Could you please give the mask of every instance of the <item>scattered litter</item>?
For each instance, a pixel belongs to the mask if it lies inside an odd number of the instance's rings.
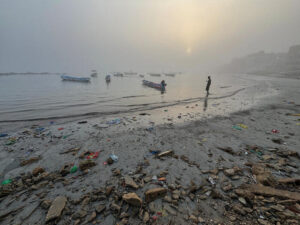
[[[69,135],[65,135],[64,134],[63,139],[65,139],[73,135],[74,134],[67,134]]]
[[[87,121],[79,121],[78,124],[83,124],[87,123]]]
[[[92,152],[85,158],[88,159],[94,159],[98,158],[100,152]]]
[[[105,122],[110,125],[119,124],[121,123],[121,119],[117,119],[119,118],[115,119]]]
[[[300,124],[300,123],[297,123],[295,124],[299,126]]]
[[[0,137],[5,137],[9,135],[6,133],[0,133]]]
[[[7,143],[4,145],[8,145],[6,146],[11,145],[12,145],[16,143],[16,138],[14,137],[10,138],[9,138]]]
[[[150,152],[153,156],[154,155],[158,154],[162,151],[158,150],[150,150]]]
[[[249,127],[247,125],[243,124],[236,124],[239,126],[244,129],[247,129]]]
[[[97,124],[95,125],[94,126],[94,127],[103,128],[107,128],[110,126],[107,124],[98,124],[100,125]]]
[[[110,157],[114,162],[117,162],[118,160],[118,156],[114,155],[116,154],[111,154]]]
[[[152,181],[157,181],[158,179],[156,175],[155,175],[152,177]]]
[[[150,127],[145,129],[148,131],[150,131],[154,130],[154,127]]]
[[[70,173],[73,173],[77,172],[78,168],[77,166],[73,166],[70,171]]]
[[[53,125],[54,123],[54,121],[50,121],[50,125]]]
[[[38,127],[40,128],[36,128],[35,130],[37,133],[41,133],[46,129],[42,127]]]
[[[64,128],[60,127],[62,128],[58,128],[59,131],[64,130]]]
[[[276,129],[272,129],[272,133],[277,134],[275,133],[279,133],[279,130]]]
[[[243,129],[239,126],[235,125],[231,128],[233,128],[237,130],[241,130]]]
[[[157,180],[159,181],[166,181],[166,178],[164,177],[162,177]]]
[[[3,183],[0,184],[5,185],[11,183],[13,181],[11,179],[7,179],[1,182]]]
[[[208,177],[209,182],[213,185],[215,185],[216,184],[212,177]]]
[[[299,114],[291,114],[291,116],[300,116],[300,112]]]

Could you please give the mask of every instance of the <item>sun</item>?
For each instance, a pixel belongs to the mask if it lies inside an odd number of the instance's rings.
[[[188,54],[191,54],[192,50],[191,47],[188,47],[186,50],[187,55]]]

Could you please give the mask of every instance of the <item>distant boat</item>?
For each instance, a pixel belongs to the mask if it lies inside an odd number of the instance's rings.
[[[138,75],[142,78],[144,78],[144,75],[142,74]]]
[[[105,82],[110,82],[111,80],[111,76],[110,75],[106,75],[105,80],[107,81]]]
[[[137,73],[135,72],[124,72],[125,75],[137,75]]]
[[[114,76],[119,77],[123,77],[123,73],[121,73],[117,72],[113,74]]]
[[[63,75],[61,75],[62,80],[65,81],[70,81],[85,82],[90,82],[90,78],[88,77],[78,77]]]
[[[91,73],[92,71],[91,77],[97,77],[98,75],[96,70],[92,70]]]
[[[161,84],[152,82],[151,81],[143,80],[142,83],[143,81],[143,85],[153,88],[160,90],[162,90]]]
[[[166,76],[175,77],[175,73],[165,73],[164,75]]]
[[[158,73],[149,73],[150,76],[154,76],[159,77],[162,75]]]

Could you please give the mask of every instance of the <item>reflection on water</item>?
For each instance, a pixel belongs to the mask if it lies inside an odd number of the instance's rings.
[[[206,83],[206,75],[196,74],[178,74],[174,77],[152,77],[147,75],[143,78],[136,75],[130,75],[122,77],[112,77],[110,82],[105,82],[105,75],[100,75],[96,78],[92,78],[90,83],[70,82],[62,82],[58,75],[26,75],[0,76],[0,121],[7,120],[17,120],[37,118],[59,117],[96,112],[109,112],[123,110],[142,109],[142,107],[160,106],[164,104],[174,105],[176,102],[196,98],[204,99],[206,93],[205,89]],[[211,87],[211,97],[216,97],[225,95],[242,87],[248,85],[246,80],[234,78],[228,75],[224,76],[219,76],[215,75],[214,83]],[[166,91],[163,95],[160,91],[142,85],[142,79],[146,79],[155,82],[160,83],[163,78],[167,84]],[[230,88],[219,88],[229,84],[233,86]],[[204,102],[207,108],[207,97]]]

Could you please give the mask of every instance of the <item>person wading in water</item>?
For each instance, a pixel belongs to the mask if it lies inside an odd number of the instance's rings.
[[[211,79],[209,75],[208,78],[206,87],[207,95],[208,96],[209,95],[209,91],[211,83]]]

